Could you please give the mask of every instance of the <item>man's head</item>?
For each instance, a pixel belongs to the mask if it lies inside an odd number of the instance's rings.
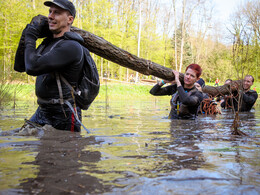
[[[205,82],[201,77],[195,84],[194,82],[195,87],[200,91],[202,92],[202,88],[205,86]]]
[[[232,81],[232,79],[227,79],[224,84],[230,84]]]
[[[250,89],[254,82],[254,77],[251,75],[246,75],[243,81],[243,87],[245,91],[251,90]]]
[[[58,37],[63,36],[64,33],[70,31],[70,28],[74,20],[76,14],[76,10],[74,5],[73,4],[73,3],[68,0],[55,0],[51,1],[47,1],[43,4],[49,7],[50,7],[49,10],[48,20],[49,24],[49,28],[55,37]]]

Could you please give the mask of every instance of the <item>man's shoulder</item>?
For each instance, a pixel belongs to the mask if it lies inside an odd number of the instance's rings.
[[[249,94],[256,95],[258,96],[257,92],[254,90],[250,90],[245,93]]]
[[[78,47],[82,47],[80,43],[78,41],[74,40],[62,39],[62,41],[60,41],[60,44],[63,46],[67,46],[65,47],[69,46],[76,47],[74,46]]]

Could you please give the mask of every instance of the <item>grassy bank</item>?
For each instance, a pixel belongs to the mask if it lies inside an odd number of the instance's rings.
[[[104,99],[107,97],[110,99],[127,98],[125,99],[133,98],[137,98],[144,99],[150,96],[151,96],[149,92],[152,87],[153,86],[143,85],[124,84],[118,83],[108,83],[106,84],[101,84],[99,94],[97,98],[100,99]],[[10,84],[1,85],[1,89],[0,87],[2,98],[1,97],[2,103],[5,102],[17,100],[34,100],[35,98],[35,88],[34,84],[12,84],[8,83]]]
[[[10,83],[6,83],[4,84],[0,84],[0,106],[7,104],[11,102],[14,102],[18,100],[33,100],[35,97],[35,86],[31,84],[23,84],[17,83],[19,84]]]
[[[108,83],[104,84],[106,83],[101,84],[100,89],[99,96],[98,94],[97,100],[103,100],[110,99],[108,100],[127,99],[138,99],[145,100],[145,99],[154,97],[149,92],[152,87],[151,85],[138,85],[132,84],[112,83],[108,82]],[[6,102],[11,102],[19,100],[34,100],[36,99],[35,94],[35,88],[34,84],[14,84],[8,83],[10,84],[0,85],[0,93],[1,91],[0,100],[0,105]],[[260,92],[260,83],[254,83],[253,87],[256,87],[256,91]],[[170,97],[168,96],[160,97],[160,98],[164,98],[169,99]]]

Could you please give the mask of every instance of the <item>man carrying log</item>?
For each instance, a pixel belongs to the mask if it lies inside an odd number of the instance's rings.
[[[61,76],[65,78],[71,86],[77,86],[81,73],[84,62],[83,57],[83,52],[82,47],[79,42],[81,37],[69,31],[76,15],[76,9],[72,2],[65,0],[44,1],[45,6],[49,7],[49,11],[48,20],[35,20],[30,24],[28,24],[24,30],[16,53],[14,69],[19,72],[25,72],[29,75],[37,76],[36,83],[36,93],[39,106],[35,113],[29,120],[41,125],[48,124],[59,130],[80,131],[81,110],[74,100],[69,87],[61,83],[57,77]],[[38,38],[42,38],[46,37],[39,47],[36,50],[36,42]],[[63,102],[70,102],[74,107],[74,111],[66,104]],[[24,36],[24,45],[21,47],[21,41]],[[75,120],[78,115],[79,121]]]
[[[253,106],[255,103],[258,97],[258,95],[256,91],[250,89],[254,82],[254,77],[251,75],[247,75],[244,77],[243,84],[243,89],[238,91],[233,92],[232,96],[234,97],[230,98],[230,96],[225,97],[224,101],[221,103],[221,107],[223,108],[234,107],[234,110],[237,111],[245,112],[246,111],[250,111]]]

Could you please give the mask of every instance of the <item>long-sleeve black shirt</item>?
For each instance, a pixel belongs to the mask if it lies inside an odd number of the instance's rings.
[[[186,106],[186,111],[189,113],[184,115],[183,117],[180,113],[180,118],[186,118],[184,119],[190,118],[194,118],[194,114],[196,116],[198,108],[198,107],[203,99],[203,96],[201,92],[195,89],[195,87],[194,87],[190,89],[183,88],[183,86],[176,87],[178,86],[176,84],[163,87],[157,84],[150,90],[150,92],[151,94],[157,96],[172,95],[178,92],[179,97],[178,100],[179,101],[184,105]],[[172,116],[170,116],[168,117],[174,118],[176,118]],[[172,109],[176,109],[173,107],[172,105]],[[193,91],[190,93],[188,92]]]
[[[36,40],[31,40],[25,43],[24,60],[23,59],[22,52],[17,51],[15,64],[14,69],[17,71],[22,72],[26,71],[26,73],[30,75],[37,76],[36,83],[36,93],[37,97],[47,100],[54,99],[58,99],[59,95],[55,73],[56,71],[63,76],[72,86],[76,86],[81,74],[81,71],[84,63],[82,46],[77,41],[71,40],[64,40],[64,36],[59,38],[49,38],[45,39],[41,45],[35,50]],[[65,84],[61,82],[64,99],[71,97],[71,93],[69,89]],[[42,50],[40,54],[38,50]]]
[[[240,104],[240,108],[239,111],[243,112],[250,111],[255,103],[258,97],[258,96],[257,92],[253,90],[249,90],[249,91],[241,93],[242,97],[241,96],[242,100]],[[230,97],[223,99],[226,100],[222,102],[221,105],[222,108],[227,108],[227,106],[232,106],[232,102],[235,110],[236,111],[238,111],[238,107],[239,103],[238,104],[239,98],[237,97],[239,97],[237,93],[233,94],[234,97],[232,98],[228,98]]]

